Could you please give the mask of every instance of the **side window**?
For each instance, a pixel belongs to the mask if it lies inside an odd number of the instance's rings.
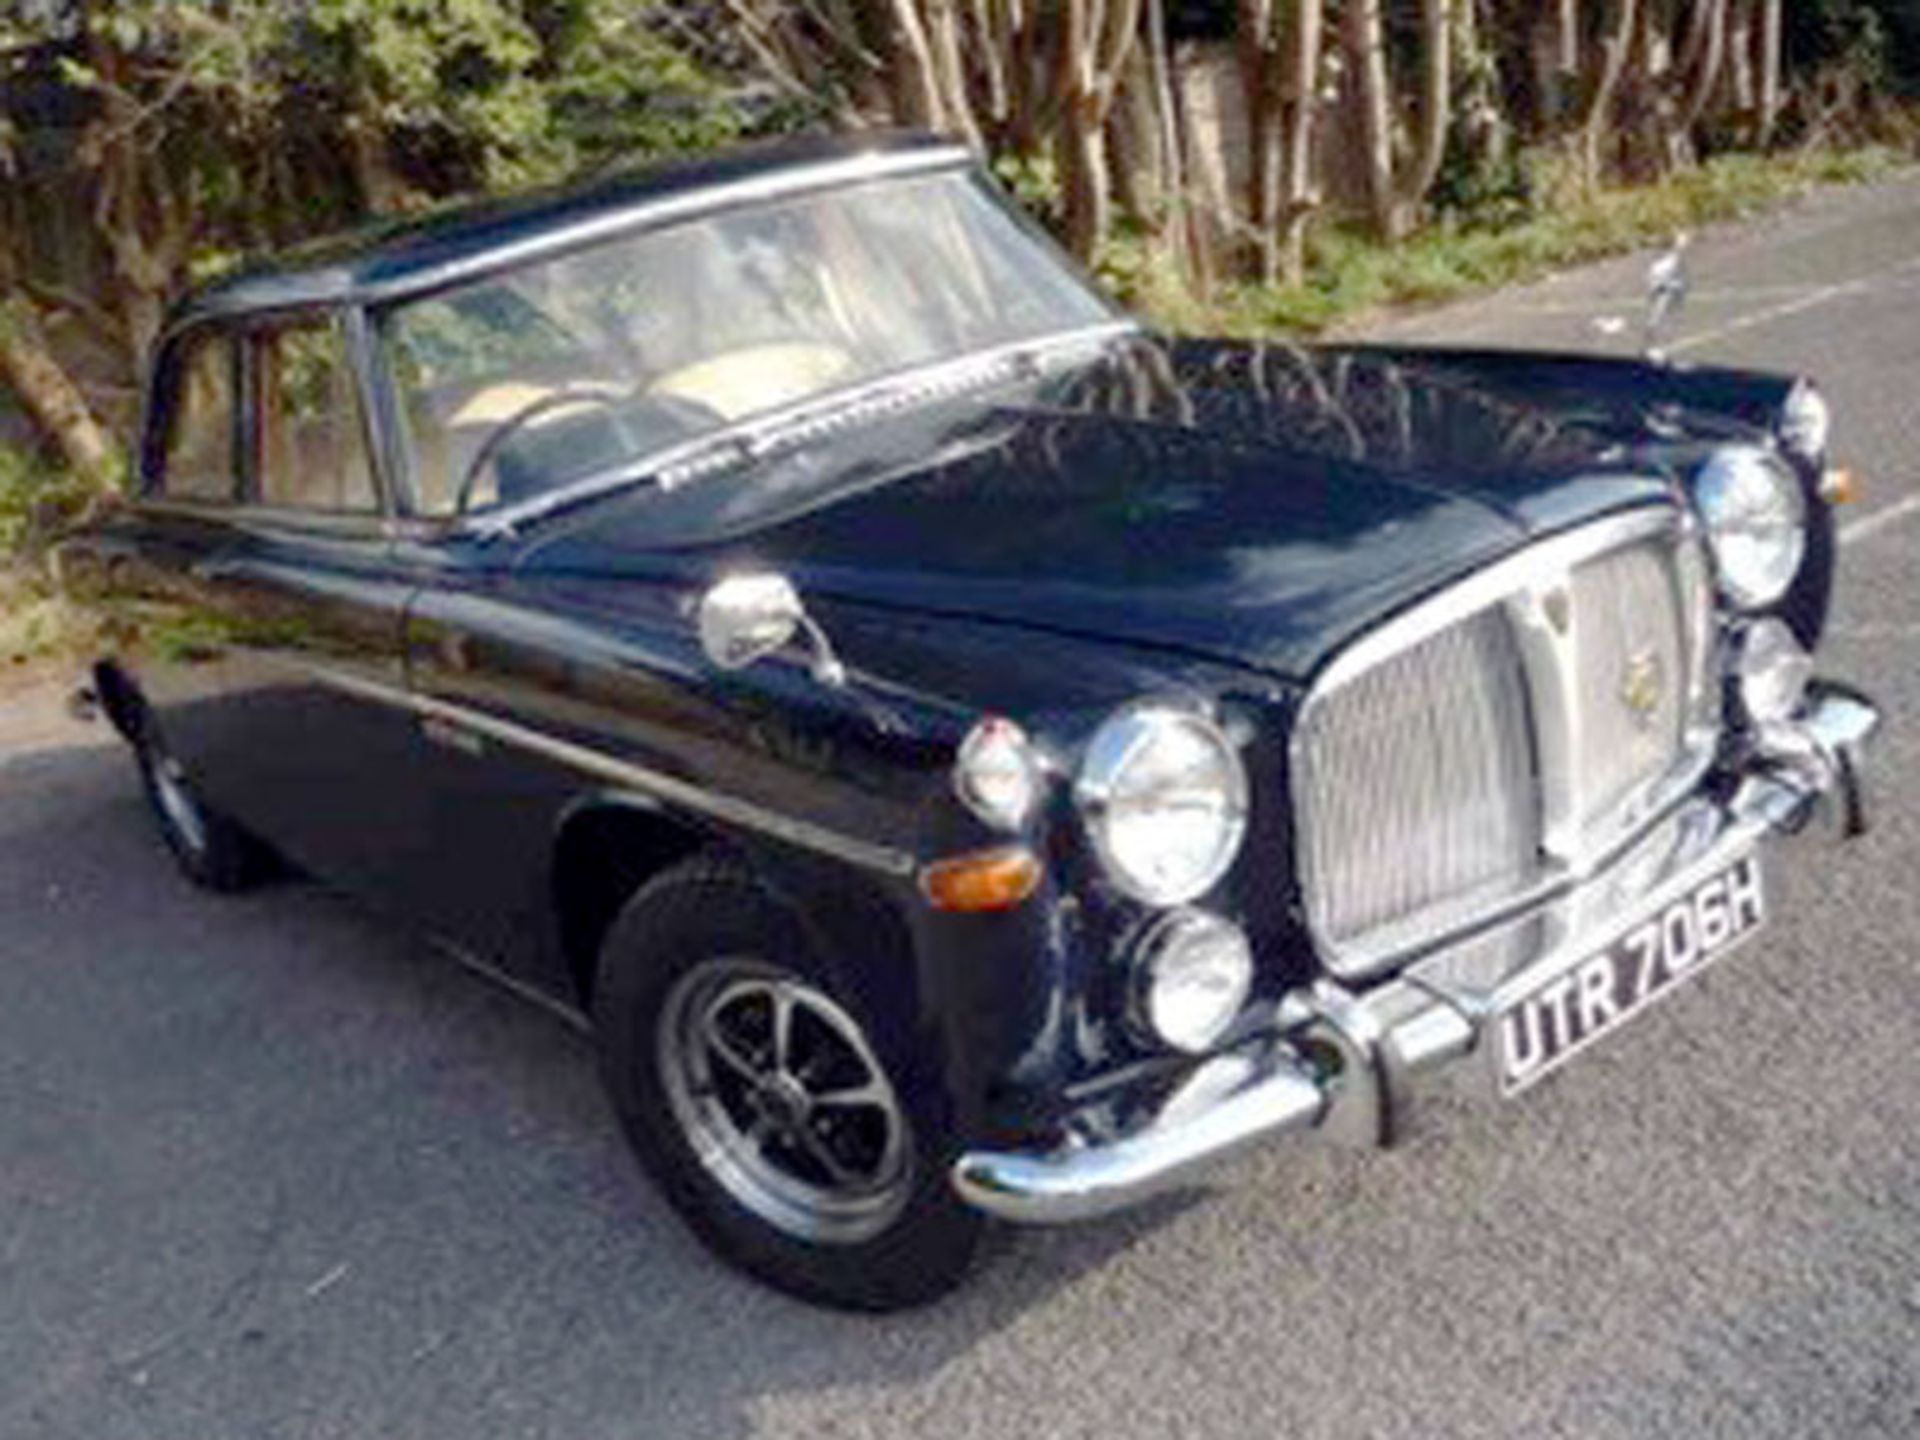
[[[206,502],[230,501],[235,497],[233,359],[232,343],[226,336],[214,335],[191,341],[178,363],[168,419],[161,493],[165,498]]]
[[[379,508],[367,458],[356,390],[342,334],[336,324],[322,321],[255,332],[252,341],[252,388],[256,401],[253,430],[258,500],[265,505],[320,511],[371,513]]]

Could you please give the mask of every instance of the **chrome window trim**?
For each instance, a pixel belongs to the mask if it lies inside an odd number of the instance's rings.
[[[269,313],[351,305],[379,308],[439,291],[605,239],[732,208],[846,184],[905,175],[980,167],[976,155],[962,144],[948,144],[902,151],[871,150],[851,155],[803,163],[733,181],[708,184],[667,195],[634,199],[588,216],[548,223],[534,234],[448,258],[435,265],[381,277],[377,249],[347,261],[273,271],[269,278],[277,301],[249,301],[245,290],[198,292],[187,299],[187,310],[160,333],[162,347],[199,325],[246,322]],[[376,272],[359,276],[356,267]]]
[[[784,168],[779,171],[637,202],[608,212],[543,229],[540,233],[445,262],[434,269],[395,280],[374,280],[355,291],[353,299],[372,308],[415,299],[610,238],[736,208],[858,182],[975,166],[975,154],[961,144],[898,152],[876,151]]]
[[[1330,974],[1344,980],[1367,978],[1500,924],[1589,879],[1688,798],[1712,763],[1720,730],[1709,706],[1715,663],[1711,622],[1686,637],[1702,651],[1687,655],[1685,726],[1677,765],[1634,790],[1597,821],[1587,813],[1573,760],[1580,752],[1574,629],[1559,630],[1550,616],[1558,595],[1570,600],[1571,575],[1581,564],[1635,543],[1664,538],[1675,548],[1674,582],[1696,585],[1706,573],[1697,522],[1686,506],[1666,500],[1621,511],[1526,546],[1389,619],[1333,656],[1310,686],[1290,733],[1288,755],[1290,791],[1305,762],[1302,747],[1312,712],[1340,689],[1379,665],[1485,610],[1505,606],[1521,655],[1541,782],[1541,878],[1498,900],[1435,906],[1439,917],[1383,927],[1384,939],[1336,944],[1324,937],[1314,919],[1312,874],[1304,823],[1294,824],[1293,855],[1306,929],[1317,956]]]

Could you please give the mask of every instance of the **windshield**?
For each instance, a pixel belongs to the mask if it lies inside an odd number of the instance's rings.
[[[742,420],[902,370],[1110,321],[1115,314],[970,172],[885,180],[740,209],[619,238],[391,310],[381,328],[411,441],[421,509],[429,514],[475,513],[520,503]]]

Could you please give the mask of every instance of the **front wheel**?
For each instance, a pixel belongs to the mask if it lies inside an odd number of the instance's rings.
[[[604,946],[595,1006],[606,1083],[636,1150],[688,1224],[724,1258],[783,1290],[813,1301],[854,1309],[891,1310],[929,1301],[953,1288],[966,1273],[983,1222],[954,1196],[945,1177],[953,1149],[937,1116],[896,1082],[906,1068],[887,1055],[862,1009],[810,951],[800,926],[748,873],[721,862],[698,858],[651,881],[625,908]]]

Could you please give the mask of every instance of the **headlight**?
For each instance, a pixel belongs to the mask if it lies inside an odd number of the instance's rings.
[[[1816,461],[1826,453],[1831,427],[1830,408],[1819,390],[1805,379],[1797,382],[1784,402],[1778,424],[1778,433],[1781,444],[1788,453],[1808,462]]]
[[[1235,924],[1203,912],[1184,910],[1165,916],[1142,940],[1135,966],[1135,1005],[1139,1020],[1153,1037],[1174,1048],[1193,1053],[1207,1050],[1226,1032],[1247,1001],[1253,973],[1252,951],[1244,933]]]
[[[1812,673],[1812,660],[1783,622],[1769,616],[1746,625],[1738,638],[1734,661],[1734,677],[1742,708],[1750,723],[1764,725],[1788,719],[1798,707]]]
[[[1730,600],[1744,609],[1772,604],[1786,592],[1800,566],[1805,547],[1805,499],[1798,479],[1782,461],[1762,450],[1730,446],[1709,458],[1694,482],[1694,497],[1705,525],[1720,585]]]
[[[1181,904],[1207,892],[1231,866],[1245,832],[1248,782],[1235,750],[1218,728],[1202,716],[1165,707],[1144,706],[1120,712],[1100,727],[1089,746],[1075,792],[1094,845],[1112,880],[1129,896],[1160,907]]]

